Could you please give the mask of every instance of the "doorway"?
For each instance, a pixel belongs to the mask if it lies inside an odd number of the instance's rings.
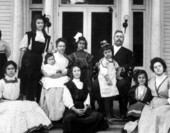
[[[70,54],[76,50],[76,44],[74,38],[74,37],[78,31],[79,32],[83,33],[83,35],[87,40],[88,44],[87,48],[87,52],[88,52],[94,55],[94,62],[98,61],[101,57],[102,53],[99,52],[101,48],[99,43],[103,40],[107,40],[108,42],[112,43],[112,31],[113,19],[112,21],[113,12],[109,12],[108,7],[68,7],[61,7],[59,11],[59,29],[61,29],[59,32],[60,36],[61,36],[66,39],[68,43],[67,44],[66,54]]]

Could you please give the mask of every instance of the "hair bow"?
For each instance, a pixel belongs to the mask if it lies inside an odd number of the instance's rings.
[[[106,41],[108,40],[104,40],[100,42],[102,48],[107,45],[109,45],[111,44]]]
[[[51,23],[49,19],[45,13],[43,16],[43,17],[45,25],[45,26],[49,28],[50,26],[51,28]]]
[[[74,37],[75,41],[78,42],[79,37],[82,37],[84,35],[82,33],[78,32],[77,33]]]

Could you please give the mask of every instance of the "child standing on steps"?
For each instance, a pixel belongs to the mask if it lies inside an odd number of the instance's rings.
[[[113,97],[120,94],[119,93],[118,90],[116,86],[116,70],[118,69],[118,65],[116,61],[112,59],[113,49],[112,51],[112,46],[110,44],[106,43],[107,44],[103,46],[103,53],[104,57],[99,61],[99,71],[98,78],[100,89],[100,91],[104,107],[104,112],[108,121],[111,120],[111,116],[113,112]]]

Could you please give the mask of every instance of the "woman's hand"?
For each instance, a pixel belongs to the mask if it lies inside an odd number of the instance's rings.
[[[83,114],[85,113],[83,109],[77,109],[76,108],[75,113],[81,116],[81,115],[85,115]]]
[[[89,105],[85,105],[83,109],[84,114],[90,106]]]
[[[72,110],[78,115],[84,115],[84,110],[82,109],[78,109],[73,106],[72,108],[71,106],[71,110]]]

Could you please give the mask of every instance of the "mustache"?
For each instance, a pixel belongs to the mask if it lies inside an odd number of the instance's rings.
[[[116,42],[122,42],[119,38]]]

